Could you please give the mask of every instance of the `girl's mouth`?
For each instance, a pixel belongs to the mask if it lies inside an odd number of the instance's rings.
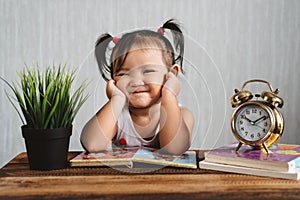
[[[145,90],[137,90],[132,93],[139,93],[148,92]]]
[[[136,88],[131,91],[129,91],[129,94],[136,94],[145,93],[149,91],[145,88]]]
[[[140,94],[147,93],[147,91],[143,90],[139,91],[135,91],[130,93],[131,94]]]

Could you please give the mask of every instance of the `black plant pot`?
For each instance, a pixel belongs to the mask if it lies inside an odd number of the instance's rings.
[[[28,159],[29,161],[30,169],[35,170],[50,170],[68,168],[68,160],[67,160],[69,145],[70,137],[72,133],[72,126],[68,128],[41,129],[28,128],[27,126],[22,126],[22,134],[25,140],[26,147]]]

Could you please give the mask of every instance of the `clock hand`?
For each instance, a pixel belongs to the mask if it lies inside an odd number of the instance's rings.
[[[258,120],[253,121],[254,124],[261,120],[264,120],[268,118],[265,116],[263,116],[257,119]]]
[[[250,122],[251,125],[255,125],[255,122],[251,120],[245,116],[244,118],[249,122]]]
[[[245,119],[252,124],[253,123],[250,119],[245,116]]]

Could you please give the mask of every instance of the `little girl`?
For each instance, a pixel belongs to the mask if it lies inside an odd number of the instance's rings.
[[[173,20],[168,20],[157,32],[149,30],[140,30],[125,34],[120,38],[113,37],[108,34],[104,34],[97,40],[95,48],[95,54],[102,76],[107,82],[106,90],[108,101],[84,127],[81,136],[81,142],[84,148],[90,152],[105,150],[113,145],[130,147],[137,146],[147,146],[159,149],[164,152],[172,154],[180,154],[188,150],[191,144],[191,139],[194,120],[192,113],[185,108],[180,106],[177,100],[177,96],[181,87],[177,75],[182,69],[182,65],[184,49],[184,40],[183,35],[179,27]],[[170,30],[173,37],[173,43],[178,56],[175,56],[175,52],[170,42],[164,35],[165,30]],[[110,50],[113,43],[115,43],[108,61],[107,59],[108,51]]]

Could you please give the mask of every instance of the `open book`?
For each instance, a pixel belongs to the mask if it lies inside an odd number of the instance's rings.
[[[158,151],[158,150],[150,148],[142,147],[134,147],[132,148],[115,148],[111,150],[98,152],[99,153],[89,153],[83,152],[78,155],[70,160],[70,166],[73,167],[101,166],[124,166],[133,167],[134,162],[141,163],[151,164],[176,167],[188,168],[197,169],[196,152],[194,151],[188,151],[181,155],[177,155],[163,154]]]

